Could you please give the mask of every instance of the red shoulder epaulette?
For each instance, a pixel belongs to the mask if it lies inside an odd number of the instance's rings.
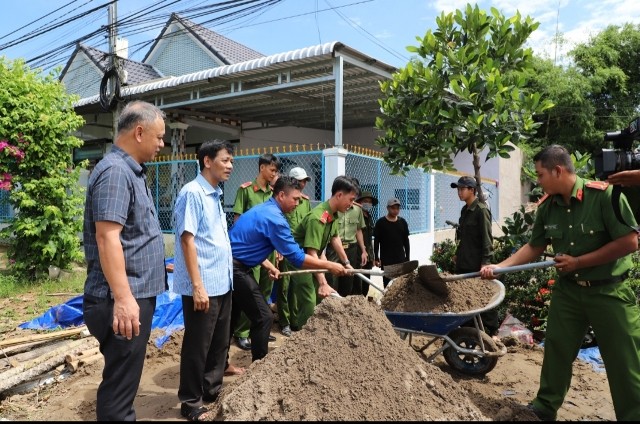
[[[320,222],[324,224],[332,222],[333,219],[332,214],[325,210],[321,216],[319,220]]]
[[[244,183],[239,187],[243,188],[246,188],[250,186],[252,183],[252,181],[249,181]]]
[[[609,183],[605,181],[592,181],[585,184],[586,187],[601,190],[606,190],[609,185]]]
[[[536,205],[540,205],[550,197],[548,193],[547,195],[546,192],[536,203]]]
[[[303,193],[301,193],[301,197],[308,200],[311,198],[309,196]]]

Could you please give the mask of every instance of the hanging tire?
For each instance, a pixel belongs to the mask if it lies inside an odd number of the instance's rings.
[[[444,358],[448,365],[460,372],[471,375],[484,375],[494,369],[498,360],[499,356],[482,356],[457,352],[454,347],[450,346],[443,351]],[[481,351],[481,347],[478,338],[478,329],[469,327],[461,327],[452,331],[448,335],[457,346],[467,349]],[[485,350],[489,352],[498,352],[498,347],[492,338],[484,332],[480,332]]]

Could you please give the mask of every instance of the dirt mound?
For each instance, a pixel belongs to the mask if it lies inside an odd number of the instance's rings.
[[[260,361],[253,363],[246,374],[224,388],[219,399],[212,406],[218,415],[217,419],[232,420],[488,420],[469,399],[466,392],[447,374],[436,367],[421,360],[411,348],[399,338],[379,306],[358,296],[351,296],[344,299],[328,298],[318,305],[315,313],[302,330],[296,333],[279,348]]]

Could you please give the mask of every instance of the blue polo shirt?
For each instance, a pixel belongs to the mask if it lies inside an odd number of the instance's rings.
[[[280,253],[296,267],[300,268],[305,258],[304,250],[294,241],[288,222],[279,205],[273,197],[261,204],[254,206],[240,216],[231,229],[229,233],[233,258],[250,267],[260,264],[275,250]]]

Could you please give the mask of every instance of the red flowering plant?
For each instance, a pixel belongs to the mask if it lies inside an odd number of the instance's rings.
[[[28,143],[20,137],[17,142],[13,143],[5,139],[0,140],[0,190],[11,191],[12,183],[13,176],[17,171],[19,165],[25,157],[24,148]]]

